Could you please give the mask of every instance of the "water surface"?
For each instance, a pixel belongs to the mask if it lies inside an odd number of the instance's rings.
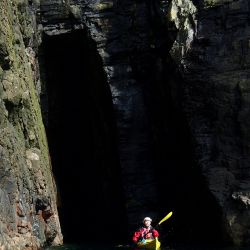
[[[108,246],[94,245],[90,246],[84,245],[80,245],[68,244],[70,245],[65,244],[65,245],[54,247],[49,247],[44,249],[47,250],[136,250],[133,247],[128,245],[124,246],[120,245],[121,246]],[[164,247],[160,247],[162,248],[159,250],[249,250],[249,247],[219,247],[195,246],[179,246],[173,247],[168,246]]]

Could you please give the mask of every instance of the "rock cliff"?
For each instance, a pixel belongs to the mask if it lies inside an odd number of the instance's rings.
[[[119,225],[118,217],[123,215],[116,211],[123,207],[127,218],[120,224],[131,229],[146,215],[157,219],[172,208],[176,212],[174,228],[178,239],[209,241],[239,245],[249,244],[250,217],[249,212],[249,130],[248,126],[249,104],[249,35],[250,5],[248,0],[160,0],[137,1],[127,0],[49,0],[11,1],[3,0],[0,9],[0,67],[0,110],[0,146],[1,158],[0,199],[5,205],[0,207],[0,242],[3,246],[17,246],[18,250],[48,244],[60,244],[62,240],[56,205],[56,187],[53,180],[44,123],[48,130],[54,129],[50,135],[52,158],[59,157],[53,163],[53,170],[58,173],[62,187],[67,183],[81,182],[83,175],[84,181],[77,188],[86,190],[90,186],[96,199],[86,196],[93,204],[91,215],[98,211],[99,204],[109,203],[105,208],[113,226]],[[52,113],[59,119],[57,103],[63,104],[72,120],[84,115],[84,124],[76,125],[66,122],[71,131],[87,130],[86,134],[75,133],[68,142],[75,144],[89,140],[91,147],[83,146],[85,153],[72,147],[71,154],[84,155],[85,163],[80,159],[72,163],[80,166],[70,182],[68,167],[62,168],[64,159],[53,150],[64,141],[53,147],[53,134],[61,125],[61,117],[55,125],[47,113]],[[60,77],[54,76],[49,70],[53,67],[60,76],[59,64],[66,68]],[[86,84],[78,89],[73,84],[81,78],[81,71]],[[75,186],[61,201],[64,205],[71,196],[71,191],[78,192]],[[70,100],[67,95],[71,90],[70,85],[77,91]],[[78,108],[66,109],[69,102],[74,102]],[[90,159],[93,155],[98,162],[89,167]],[[90,215],[89,222],[91,232],[95,231]],[[73,196],[73,200],[87,193],[81,192]],[[70,77],[64,72],[71,71],[74,76]],[[71,63],[67,70],[66,62],[69,58]],[[68,211],[74,212],[70,202]],[[84,220],[79,218],[79,229]],[[101,173],[95,180],[95,172]],[[57,85],[49,86],[58,79]],[[79,49],[72,49],[74,43]],[[70,162],[71,155],[66,159]]]
[[[1,117],[0,122],[0,196],[1,203],[0,214],[0,249],[35,249],[47,243],[52,244],[60,244],[62,240],[56,204],[56,189],[51,172],[51,166],[49,156],[46,136],[42,119],[39,100],[40,88],[39,73],[36,53],[38,38],[38,33],[36,25],[36,19],[34,14],[25,2],[19,1],[4,1],[1,2],[0,13],[0,31],[1,35],[0,42],[0,110]]]
[[[186,115],[194,141],[196,160],[201,171],[206,180],[209,189],[215,198],[222,211],[223,223],[228,233],[235,244],[249,243],[249,162],[249,133],[248,129],[249,111],[249,90],[249,22],[250,8],[249,1],[242,0],[236,1],[176,1],[171,2],[168,13],[168,17],[176,29],[176,38],[170,51],[172,57],[175,61],[183,78],[183,109]]]

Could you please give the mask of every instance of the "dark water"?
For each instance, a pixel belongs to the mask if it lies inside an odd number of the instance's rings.
[[[132,250],[136,249],[130,246],[118,246],[112,247],[104,246],[98,245],[100,246],[94,245],[96,246],[78,245],[62,245],[64,246],[54,247],[49,247],[44,250]],[[161,249],[159,250],[249,250],[250,248],[248,247],[216,247],[196,246],[185,246],[171,247],[167,246],[165,247],[161,247]]]

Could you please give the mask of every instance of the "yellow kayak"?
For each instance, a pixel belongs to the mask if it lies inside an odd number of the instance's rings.
[[[158,239],[159,238],[154,238],[156,239],[147,239],[143,242],[141,242],[141,241],[137,243],[137,245],[139,248],[143,248],[153,250],[159,250],[161,244]]]

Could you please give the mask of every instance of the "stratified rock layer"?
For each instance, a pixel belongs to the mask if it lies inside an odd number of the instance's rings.
[[[151,107],[157,103],[177,105],[184,113],[193,142],[194,158],[204,179],[208,189],[215,199],[222,213],[223,225],[231,241],[238,245],[249,244],[250,221],[249,210],[249,177],[249,61],[249,2],[245,0],[223,0],[121,1],[62,0],[10,1],[4,0],[0,7],[0,67],[0,110],[0,151],[1,155],[0,170],[0,197],[2,206],[0,212],[0,242],[4,248],[15,246],[15,250],[44,245],[61,243],[61,236],[55,202],[56,198],[49,160],[48,151],[39,105],[40,86],[39,75],[36,59],[36,49],[40,41],[40,30],[49,36],[58,35],[78,29],[87,29],[90,38],[96,43],[96,48],[103,60],[103,65],[112,94],[119,136],[119,148],[129,225],[133,225],[145,215],[159,216],[157,184],[155,173],[153,146],[155,138],[165,137],[161,141],[168,141],[172,131],[165,131],[169,117],[161,119],[168,108],[164,107],[163,112]],[[174,69],[174,73],[179,75],[179,81],[170,76],[159,77],[166,65]],[[169,164],[164,173],[171,173],[171,169],[177,166]],[[166,103],[163,98],[171,98]],[[188,188],[184,186],[179,190]]]
[[[155,176],[153,165],[151,145],[152,141],[147,112],[144,98],[143,81],[136,78],[132,68],[135,61],[141,62],[145,61],[143,53],[150,51],[149,29],[150,31],[148,4],[145,2],[136,3],[132,1],[68,1],[63,4],[59,1],[49,1],[43,0],[40,7],[41,13],[41,24],[45,33],[50,36],[68,33],[75,29],[87,29],[90,37],[96,44],[97,49],[102,59],[108,82],[111,90],[119,135],[119,152],[123,178],[123,187],[125,191],[129,224],[137,224],[142,218],[148,214],[156,216],[157,212],[157,192]],[[147,63],[140,68],[139,71],[144,71]]]
[[[162,62],[163,56],[156,53],[165,53],[168,58],[167,48],[183,80],[183,83],[171,81],[169,87],[174,103],[181,103],[182,110],[189,125],[194,144],[195,159],[207,184],[210,191],[216,199],[222,213],[224,227],[235,244],[241,244],[248,243],[250,222],[248,206],[249,196],[249,158],[248,154],[249,146],[248,116],[249,112],[248,104],[249,44],[249,4],[247,0],[231,1],[190,1],[175,0],[171,1],[142,1],[138,2],[126,1],[95,1],[81,2],[69,1],[62,4],[58,1],[52,2],[42,1],[41,9],[43,14],[41,19],[45,32],[50,35],[68,32],[73,28],[68,24],[69,17],[74,20],[74,29],[87,27],[92,38],[96,42],[98,51],[102,57],[113,97],[113,102],[117,115],[117,122],[120,135],[119,144],[121,165],[123,170],[124,186],[127,197],[127,204],[129,223],[135,223],[135,218],[148,211],[145,207],[153,207],[157,204],[156,185],[154,174],[151,146],[152,140],[149,130],[150,126],[147,106],[154,105],[147,103],[153,100],[150,96],[151,85],[158,81],[157,72],[161,73]],[[169,31],[167,36],[162,29],[165,23],[169,23]],[[183,100],[174,99],[181,97],[184,92]],[[166,51],[162,50],[165,43]]]
[[[172,57],[178,66],[183,78],[182,88],[185,94],[183,105],[195,143],[196,158],[209,189],[216,199],[223,213],[224,226],[235,244],[249,244],[250,229],[249,204],[250,193],[249,120],[250,109],[249,102],[249,68],[250,64],[249,49],[249,40],[250,32],[249,21],[250,5],[248,0],[230,1],[221,0],[211,1],[186,1],[176,0],[171,3],[168,16],[170,22],[174,23],[177,30],[177,35],[171,50]]]
[[[40,86],[39,81],[39,73],[37,67],[37,61],[35,56],[36,42],[38,39],[36,27],[35,17],[28,7],[28,1],[8,1],[2,0],[0,8],[0,115],[0,198],[1,203],[0,210],[0,249],[35,249],[47,243],[52,244],[60,244],[62,239],[56,205],[56,189],[52,176],[47,144],[40,108],[39,99]]]

